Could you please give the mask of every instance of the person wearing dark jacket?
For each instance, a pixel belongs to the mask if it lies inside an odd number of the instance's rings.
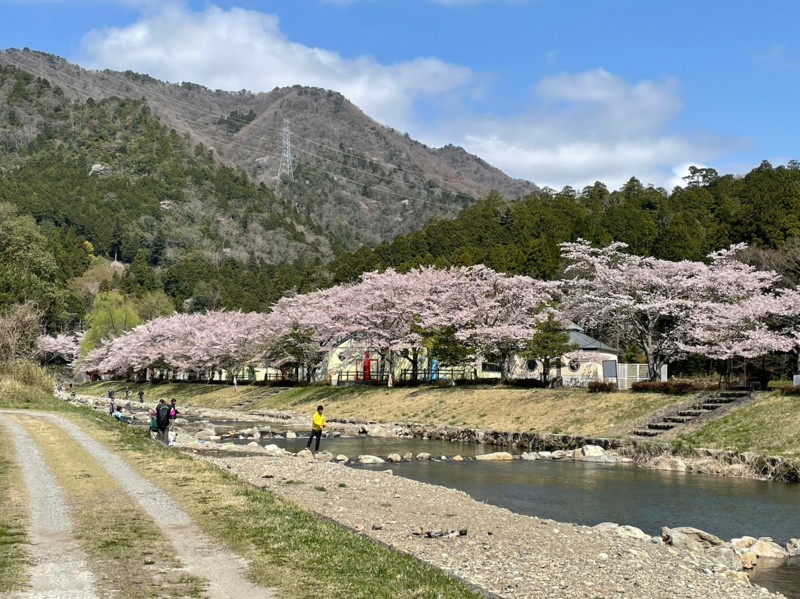
[[[158,440],[167,445],[169,440],[168,433],[170,418],[171,407],[162,398],[156,407],[155,412],[156,423],[158,428]]]

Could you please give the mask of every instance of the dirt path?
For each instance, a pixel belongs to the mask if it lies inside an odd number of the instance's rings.
[[[88,566],[85,555],[74,538],[73,529],[64,495],[56,482],[37,445],[23,427],[4,416],[0,422],[9,432],[16,448],[17,461],[20,465],[29,499],[30,523],[28,534],[34,566],[31,575],[31,591],[24,593],[15,593],[10,596],[49,599],[91,599],[96,597],[94,577]]]
[[[256,586],[245,579],[244,574],[247,565],[244,560],[221,548],[204,535],[187,514],[167,495],[133,470],[127,463],[104,447],[73,423],[55,414],[24,412],[26,416],[41,418],[61,428],[101,465],[156,523],[175,549],[176,556],[185,564],[188,573],[208,580],[207,595],[210,599],[247,598],[269,599],[275,596],[272,591]],[[35,477],[31,484],[47,490],[47,494],[31,494],[34,510],[50,511],[50,494],[57,493],[59,498],[54,504],[61,506],[61,511],[53,517],[60,523],[37,516],[46,530],[59,530],[63,517],[66,513],[66,505],[52,476],[46,479],[41,470],[28,476],[26,464],[26,479]],[[30,452],[37,453],[43,466],[44,462],[35,444],[19,425],[9,423],[9,419],[3,417],[3,422],[18,433],[24,447]],[[34,568],[34,580],[52,567],[53,557],[48,554],[44,559],[38,559]],[[60,598],[81,597],[88,598],[97,596],[85,589],[82,593],[50,595],[24,595]],[[74,552],[61,549],[59,555],[70,555]],[[72,566],[88,570],[85,564]],[[75,569],[71,569],[68,576],[73,577]]]

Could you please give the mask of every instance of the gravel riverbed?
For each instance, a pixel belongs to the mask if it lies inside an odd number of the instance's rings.
[[[664,545],[658,538],[631,538],[629,527],[599,529],[524,516],[476,501],[463,492],[409,480],[386,471],[359,469],[289,453],[282,456],[240,455],[233,457],[195,453],[251,482],[345,526],[424,560],[484,591],[489,596],[516,598],[559,597],[715,598],[726,599],[779,596],[735,579],[743,574],[734,573],[705,556]]]

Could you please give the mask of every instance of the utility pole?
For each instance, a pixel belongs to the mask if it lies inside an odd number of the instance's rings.
[[[284,119],[284,123],[282,131],[282,150],[281,159],[279,167],[278,178],[280,179],[283,174],[287,175],[289,179],[294,180],[293,173],[293,162],[291,150],[291,133],[289,119]]]

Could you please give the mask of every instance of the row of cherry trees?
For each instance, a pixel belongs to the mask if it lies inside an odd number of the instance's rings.
[[[513,357],[535,335],[541,322],[554,316],[564,322],[573,321],[597,335],[640,347],[646,357],[651,377],[655,378],[662,364],[694,352],[716,358],[752,357],[775,351],[789,351],[797,348],[800,294],[797,289],[780,289],[777,274],[756,270],[737,260],[741,245],[710,255],[708,263],[663,261],[624,253],[625,244],[614,244],[598,249],[581,240],[561,246],[568,265],[562,281],[544,282],[521,276],[506,276],[484,266],[441,268],[422,267],[403,274],[391,270],[364,274],[359,282],[281,299],[269,314],[230,312],[173,315],[152,320],[98,348],[84,358],[83,368],[105,372],[141,371],[150,368],[200,373],[222,369],[236,371],[246,366],[300,364],[310,377],[328,352],[349,338],[357,341],[352,345],[376,351],[389,363],[400,353],[410,360],[415,373],[423,355],[432,353],[447,363],[492,357],[500,362],[504,378],[508,374]]]

